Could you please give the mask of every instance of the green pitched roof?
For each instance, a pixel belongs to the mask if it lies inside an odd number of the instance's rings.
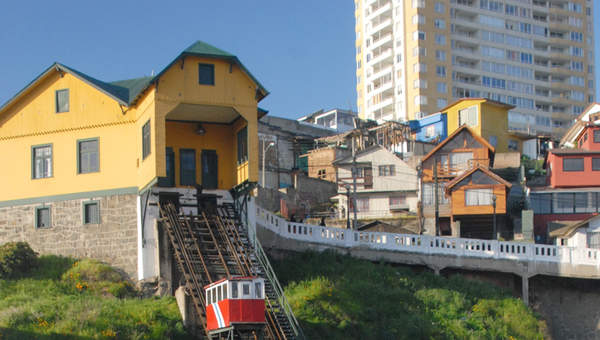
[[[235,57],[235,56],[225,51],[215,47],[211,45],[201,41],[197,41],[184,50],[183,53],[186,53],[198,55],[204,55],[218,57]]]
[[[197,41],[187,48],[154,78],[157,79],[176,62],[180,59],[189,56],[194,56],[221,59],[226,60],[238,65],[251,79],[258,87],[262,94],[262,96],[259,100],[267,96],[269,93],[262,85],[249,71],[241,62],[237,57],[237,56],[201,41]]]
[[[65,65],[56,62],[45,70],[14,96],[6,102],[0,106],[0,112],[14,101],[31,86],[43,77],[53,70],[55,70],[69,73],[92,86],[111,97],[123,105],[129,106],[134,103],[139,95],[150,86],[150,84],[157,81],[164,72],[180,59],[188,55],[228,60],[238,65],[257,85],[262,94],[261,100],[269,93],[245,67],[236,56],[215,47],[202,41],[197,41],[186,49],[166,67],[154,77],[145,77],[109,82],[104,82]]]

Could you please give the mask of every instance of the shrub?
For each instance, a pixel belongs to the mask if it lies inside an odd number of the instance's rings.
[[[85,290],[89,290],[95,293],[108,296],[113,296],[119,298],[135,296],[135,290],[123,275],[113,268],[96,260],[88,259],[84,259],[79,261],[74,262],[71,268],[62,275],[62,280],[78,291],[81,292]]]
[[[19,277],[28,272],[33,268],[37,267],[37,253],[33,251],[27,243],[23,242],[10,242],[0,246],[0,279],[10,279]]]

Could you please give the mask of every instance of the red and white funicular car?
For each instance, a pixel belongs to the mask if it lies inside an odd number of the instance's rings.
[[[233,277],[217,281],[205,287],[206,303],[207,328],[209,332],[224,329],[230,329],[240,326],[245,327],[255,325],[260,329],[264,326],[265,320],[264,279],[257,277]]]

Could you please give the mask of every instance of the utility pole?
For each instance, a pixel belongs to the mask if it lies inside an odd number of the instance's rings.
[[[357,211],[356,198],[357,184],[357,180],[356,176],[358,171],[356,165],[356,157],[354,154],[353,159],[353,165],[352,169],[353,179],[353,195],[352,199],[353,205],[353,224],[352,228],[353,230],[357,228]]]
[[[351,228],[350,223],[350,208],[349,210],[350,202],[350,187],[349,185],[345,185],[347,198],[347,206],[346,213],[347,225],[347,229],[349,229]]]
[[[434,193],[435,215],[435,236],[439,236],[439,207],[438,186],[438,165],[437,158],[434,158]]]
[[[353,160],[351,174],[352,172],[353,186],[353,190],[352,201],[354,220],[353,218],[352,229],[356,229],[357,225],[357,212],[356,199],[357,181],[356,177],[358,172],[356,166],[356,151],[355,138],[353,138],[352,141],[352,154]]]
[[[493,238],[496,240],[498,240],[497,232],[496,217],[496,196],[494,195],[492,196],[493,214]]]

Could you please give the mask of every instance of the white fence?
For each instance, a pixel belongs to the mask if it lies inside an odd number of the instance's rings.
[[[423,235],[395,234],[391,233],[355,231],[344,229],[318,226],[288,221],[268,211],[257,206],[256,217],[256,222],[283,237],[303,241],[343,247],[366,247],[375,250],[402,251],[415,253],[449,255],[472,257],[504,259],[526,261],[540,261],[579,265],[594,265],[600,267],[600,249],[580,248],[525,243],[505,242],[490,240],[438,237]]]

